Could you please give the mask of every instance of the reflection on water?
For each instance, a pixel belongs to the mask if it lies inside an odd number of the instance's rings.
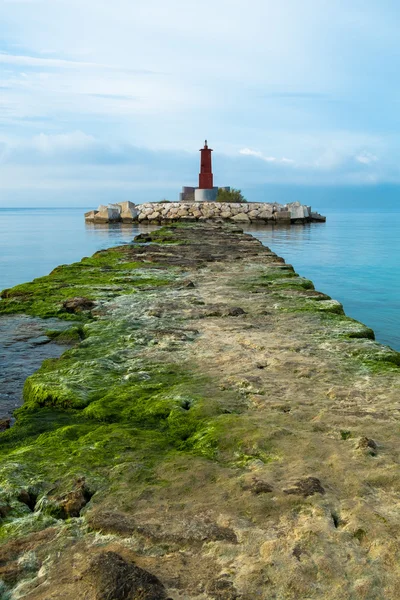
[[[95,234],[96,237],[101,236],[110,240],[114,239],[118,241],[118,243],[129,243],[140,232],[147,231],[151,231],[160,227],[155,225],[120,223],[95,223],[85,222],[85,228],[88,233]]]

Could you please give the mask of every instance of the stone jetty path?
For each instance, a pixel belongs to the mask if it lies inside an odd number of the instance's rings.
[[[268,248],[236,226],[200,223],[170,226],[137,236],[136,243],[103,251],[72,265],[60,266],[48,276],[3,292],[0,312],[65,319],[71,326],[62,333],[64,342],[70,332],[70,349],[58,359],[49,359],[25,382],[23,407],[17,411],[15,426],[0,434],[0,577],[4,593],[29,600],[84,598],[88,600],[300,600],[378,600],[399,598],[400,472],[399,468],[400,354],[375,342],[371,329],[345,316],[341,305],[318,291]]]

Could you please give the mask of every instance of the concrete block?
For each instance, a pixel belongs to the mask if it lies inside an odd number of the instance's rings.
[[[274,213],[274,217],[277,222],[290,222],[291,218],[291,214],[290,211],[285,211],[281,210],[281,211]]]
[[[120,210],[112,206],[108,206],[102,210],[97,212],[94,217],[93,221],[97,223],[112,222],[116,222],[120,221]]]
[[[99,212],[96,210],[91,210],[93,211],[86,212],[85,215],[85,220],[88,221],[94,221],[94,219],[95,215]]]

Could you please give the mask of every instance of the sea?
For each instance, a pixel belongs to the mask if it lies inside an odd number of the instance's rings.
[[[292,265],[299,274],[313,281],[316,288],[343,303],[346,314],[366,324],[374,330],[377,340],[400,351],[400,193],[394,195],[392,189],[391,194],[377,196],[374,201],[364,202],[360,192],[348,192],[347,202],[334,201],[332,196],[322,194],[313,200],[313,208],[327,216],[327,222],[285,227],[246,227],[248,231]],[[84,212],[94,207],[43,208],[0,208],[0,290],[49,273],[57,265],[74,262],[101,249],[130,242],[144,228],[138,225],[116,224],[93,225],[84,223]],[[309,204],[304,196],[299,201]]]

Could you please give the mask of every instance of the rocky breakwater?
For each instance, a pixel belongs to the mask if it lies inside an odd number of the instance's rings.
[[[400,354],[375,342],[372,330],[346,316],[340,303],[315,290],[311,281],[297,275],[292,266],[235,225],[207,223],[176,224],[139,235],[133,244],[105,250],[72,265],[62,265],[45,278],[6,291],[0,304],[0,311],[62,318],[77,337],[77,344],[57,359],[48,360],[25,382],[24,404],[17,412],[15,425],[0,435],[0,573],[2,598],[116,600],[322,600],[398,600],[400,585],[398,550],[400,514],[399,423]]]
[[[85,221],[96,223],[122,222],[127,223],[136,222],[165,223],[179,221],[193,222],[198,221],[212,221],[217,220],[230,222],[251,223],[294,223],[323,222],[327,219],[318,213],[312,211],[310,206],[302,205],[298,202],[285,205],[274,203],[255,203],[251,202],[241,203],[199,202],[166,202],[141,204],[137,205],[131,202],[124,202],[120,203],[99,206],[97,210],[90,211],[85,214]]]

